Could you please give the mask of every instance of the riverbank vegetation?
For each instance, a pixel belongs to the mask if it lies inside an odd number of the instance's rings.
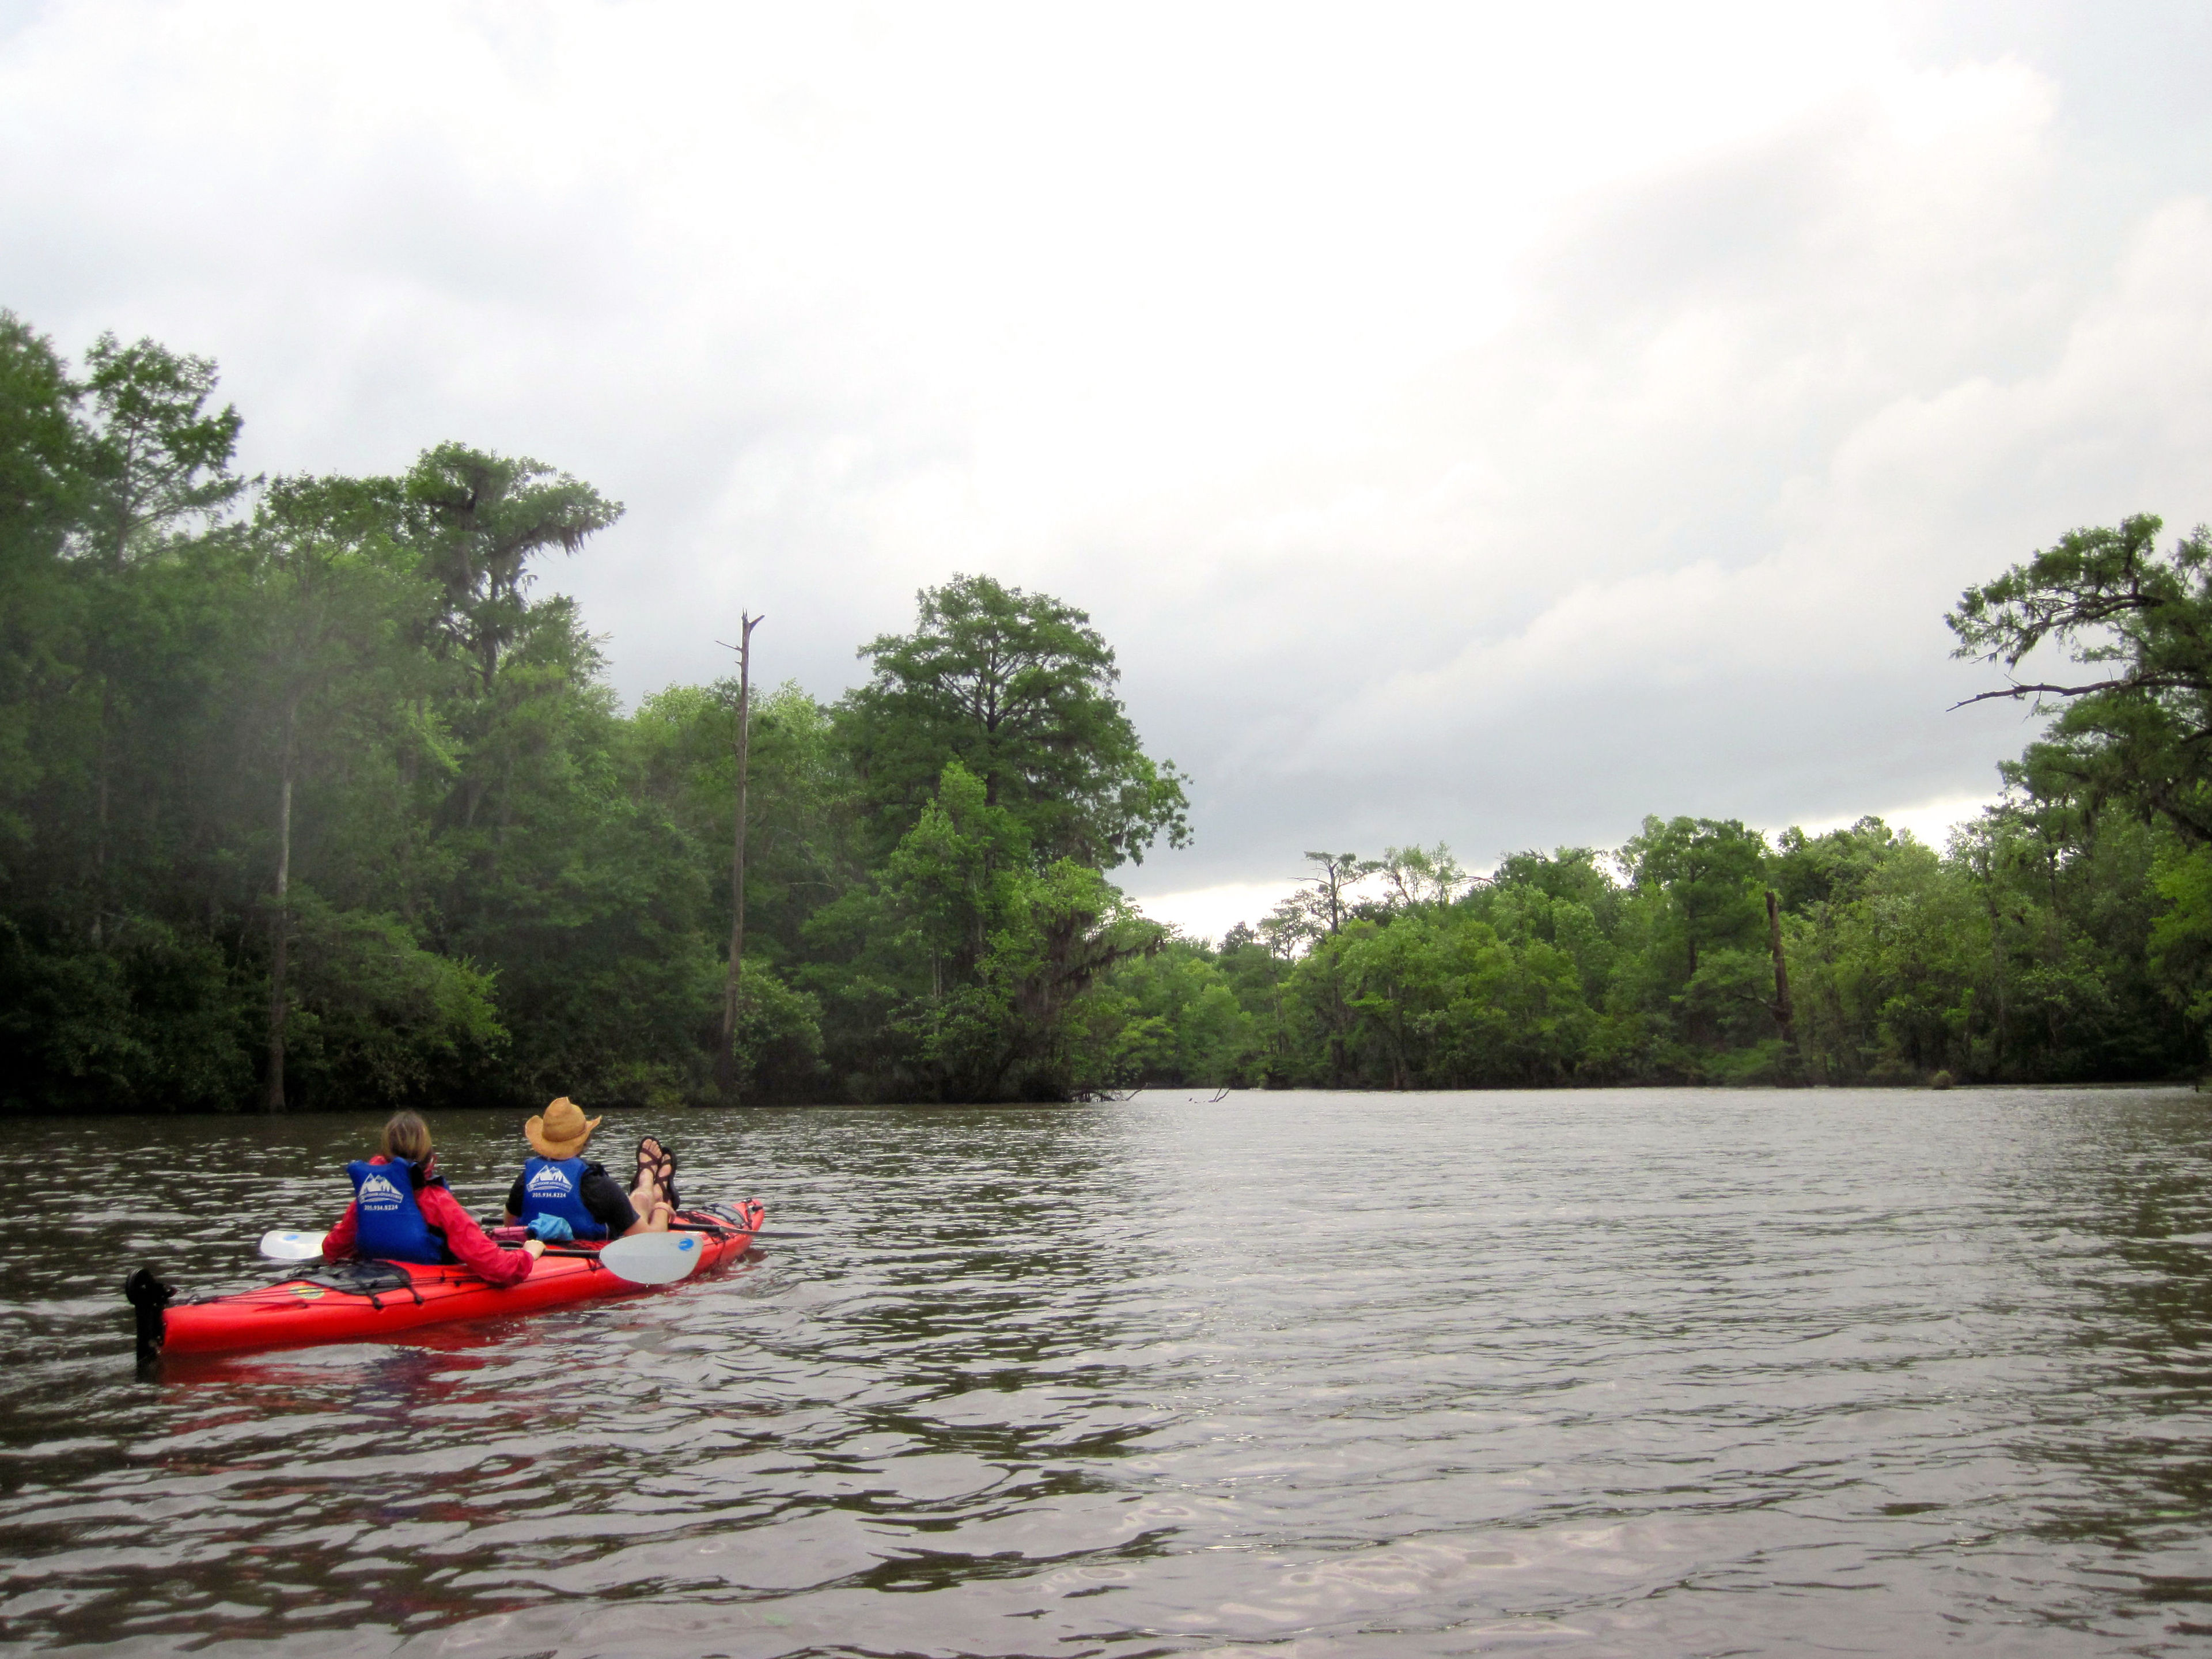
[[[1370,863],[1334,854],[1301,898],[1208,951],[1178,942],[1115,981],[1125,1073],[1167,1079],[1380,1087],[1538,1086],[1650,1082],[1905,1083],[1936,1077],[2055,1080],[2167,1076],[2194,1064],[2192,993],[2179,961],[2160,949],[2173,915],[2157,885],[2169,869],[2155,833],[2122,821],[2087,835],[2066,814],[2010,808],[1984,816],[1942,854],[1873,819],[1820,836],[1790,830],[1771,841],[1735,822],[1651,818],[1624,848],[1516,854],[1480,881],[1464,878],[1443,849],[1393,851],[1348,902],[1328,902],[1334,871],[1368,872]],[[1398,884],[1407,866],[1444,879]]]
[[[2142,1078],[2193,1069],[2212,1002],[2212,799],[2203,782],[2212,667],[2203,536],[2160,554],[2154,520],[2077,535],[1962,602],[1961,649],[2009,667],[2070,650],[2089,678],[1999,688],[2060,705],[2048,733],[2008,775],[2009,798],[1938,852],[1880,824],[1769,839],[1732,821],[1652,817],[1625,847],[1519,853],[1475,876],[1440,847],[1317,854],[1299,895],[1216,944],[1174,937],[1124,900],[1111,872],[1188,838],[1185,779],[1146,751],[1118,699],[1114,653],[1078,608],[970,575],[921,593],[912,630],[864,644],[865,682],[829,704],[790,684],[750,701],[743,988],[733,1092],[742,1101],[1043,1098],[1144,1083],[1418,1087],[1665,1082]],[[561,1092],[600,1105],[714,1103],[730,923],[737,685],[676,686],[622,708],[583,617],[541,580],[620,518],[621,506],[552,467],[445,443],[393,477],[241,478],[234,467],[240,424],[207,361],[104,337],[76,365],[27,325],[0,313],[0,1109],[53,1111],[538,1104]]]

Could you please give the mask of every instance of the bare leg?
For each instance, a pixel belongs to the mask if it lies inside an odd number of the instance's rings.
[[[641,1172],[637,1183],[629,1194],[632,1208],[643,1218],[627,1231],[624,1237],[644,1232],[664,1232],[667,1230],[673,1212],[662,1196],[658,1184],[650,1172]]]

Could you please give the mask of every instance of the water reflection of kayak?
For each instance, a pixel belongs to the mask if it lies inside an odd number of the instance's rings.
[[[374,1340],[448,1322],[517,1316],[585,1300],[642,1292],[653,1287],[623,1277],[599,1261],[594,1247],[577,1243],[541,1256],[528,1278],[510,1287],[495,1287],[463,1267],[375,1261],[307,1267],[284,1281],[234,1294],[180,1298],[143,1269],[125,1288],[137,1317],[139,1359],[143,1363],[161,1353],[204,1353],[282,1348]],[[713,1270],[744,1253],[760,1228],[765,1210],[757,1200],[735,1206],[713,1205],[682,1212],[677,1218],[684,1237],[696,1239],[701,1260],[690,1276]]]

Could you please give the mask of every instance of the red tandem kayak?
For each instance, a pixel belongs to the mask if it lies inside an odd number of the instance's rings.
[[[180,1299],[143,1268],[125,1288],[138,1319],[138,1355],[143,1363],[161,1353],[211,1353],[378,1340],[434,1323],[526,1314],[589,1299],[639,1293],[654,1287],[624,1279],[602,1264],[588,1246],[562,1245],[567,1254],[542,1255],[528,1278],[510,1287],[495,1287],[463,1267],[375,1262],[366,1273],[344,1262],[327,1270],[307,1265],[294,1279],[235,1294]],[[681,1231],[698,1240],[702,1256],[691,1278],[718,1267],[747,1250],[761,1226],[765,1208],[755,1199],[737,1206],[715,1205],[679,1212]],[[349,1279],[373,1288],[349,1288]]]

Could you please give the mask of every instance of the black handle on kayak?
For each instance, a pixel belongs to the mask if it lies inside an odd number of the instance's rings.
[[[166,1338],[166,1310],[176,1293],[172,1287],[155,1278],[150,1269],[143,1267],[131,1274],[125,1284],[125,1294],[135,1314],[136,1358],[142,1375],[159,1359]]]

